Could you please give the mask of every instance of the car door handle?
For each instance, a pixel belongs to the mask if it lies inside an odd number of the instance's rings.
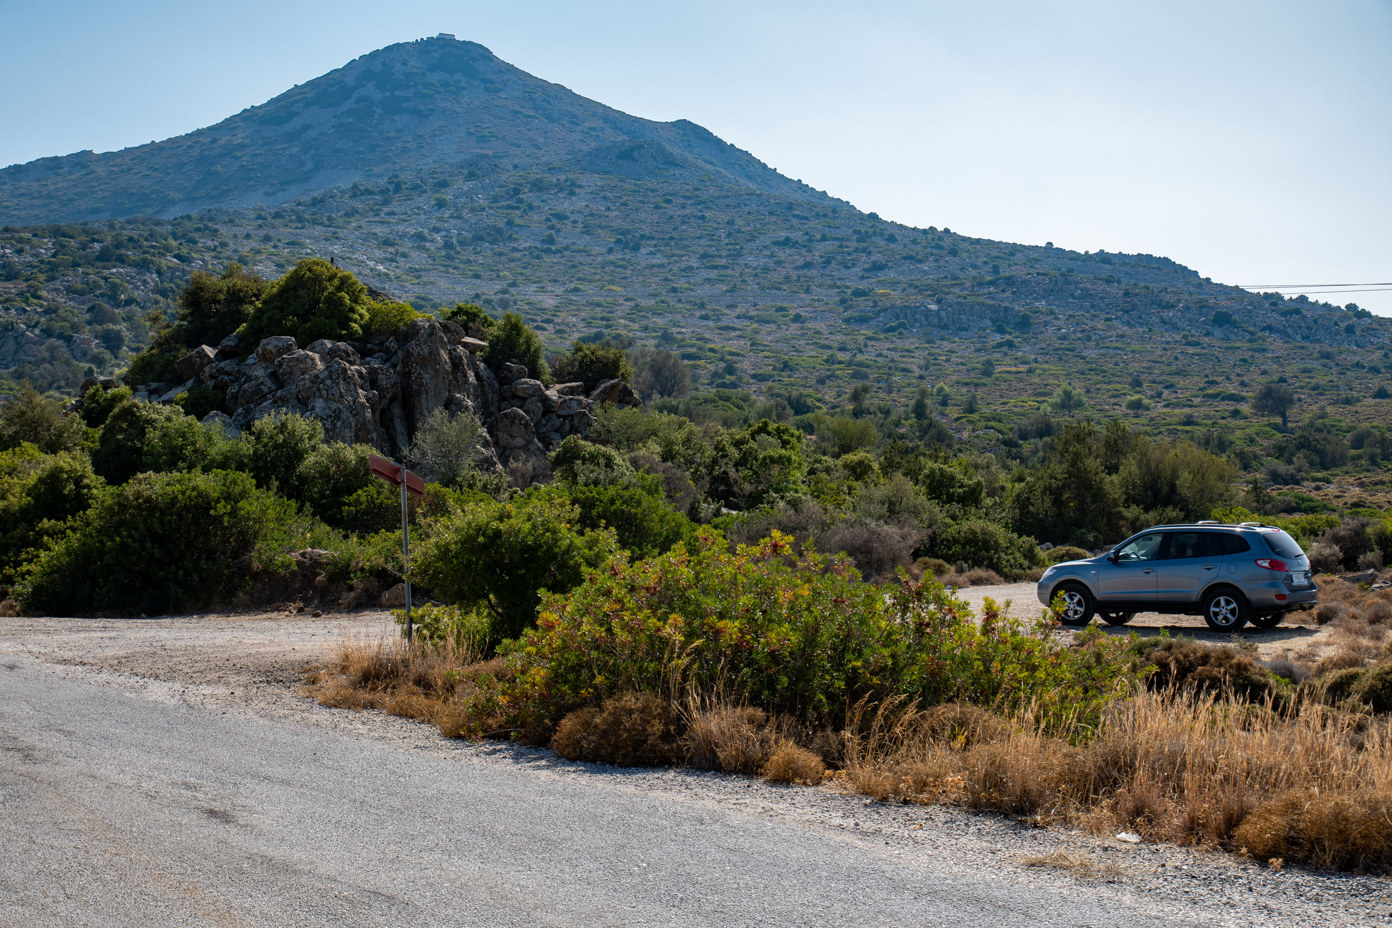
[[[1203,570],[1215,570],[1217,565],[1210,565],[1204,565]]]
[[[1155,572],[1156,568],[1147,568],[1142,570],[1142,573],[1147,574],[1151,574]]]

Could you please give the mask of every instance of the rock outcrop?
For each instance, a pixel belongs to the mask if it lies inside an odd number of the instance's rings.
[[[486,343],[470,337],[454,322],[419,318],[393,336],[364,346],[321,339],[301,348],[290,335],[265,338],[246,358],[239,358],[235,338],[215,347],[200,346],[178,361],[175,368],[184,383],[147,385],[138,395],[153,401],[167,401],[197,386],[225,394],[225,407],[206,416],[228,435],[276,412],[297,413],[322,422],[327,440],[368,444],[394,457],[405,451],[421,424],[437,409],[474,415],[486,429],[485,453],[501,466],[542,459],[568,436],[587,432],[595,409],[600,404],[641,405],[638,395],[623,381],[605,381],[587,395],[580,382],[546,387],[519,364],[503,364],[497,376],[478,356]]]

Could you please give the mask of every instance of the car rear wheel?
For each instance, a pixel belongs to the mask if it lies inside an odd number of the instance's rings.
[[[1068,583],[1057,589],[1056,596],[1061,596],[1063,600],[1063,610],[1058,617],[1062,624],[1071,627],[1084,627],[1089,624],[1095,613],[1095,603],[1092,595],[1086,587],[1075,583]]]
[[[1250,616],[1249,621],[1255,626],[1265,629],[1273,628],[1279,625],[1285,617],[1284,613],[1279,613]]]
[[[1248,609],[1246,600],[1235,590],[1225,588],[1210,593],[1205,599],[1203,605],[1203,616],[1209,627],[1216,631],[1227,632],[1235,632],[1247,623]]]
[[[1132,612],[1101,612],[1100,615],[1104,622],[1113,626],[1122,626],[1127,624],[1135,617],[1136,613]]]

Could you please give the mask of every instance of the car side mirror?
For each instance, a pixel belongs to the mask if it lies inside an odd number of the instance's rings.
[[[1119,555],[1115,552],[1108,554],[1107,558],[1111,563],[1115,564],[1119,563]]]

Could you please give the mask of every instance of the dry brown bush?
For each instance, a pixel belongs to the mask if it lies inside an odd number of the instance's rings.
[[[1330,795],[1307,789],[1286,791],[1258,807],[1233,831],[1233,845],[1261,861],[1303,861],[1319,868],[1385,873],[1392,869],[1392,802],[1387,795],[1358,791]]]
[[[607,763],[623,766],[660,766],[672,763],[678,752],[676,720],[667,702],[650,693],[629,693],[612,696],[600,708],[584,707],[569,714],[560,723],[551,741],[552,749],[566,759]]]
[[[702,769],[716,769],[726,772],[756,775],[762,770],[782,737],[762,710],[750,707],[692,704],[686,712],[687,729],[683,741],[685,757],[689,765]]]
[[[761,775],[765,779],[773,783],[819,785],[825,777],[826,771],[825,765],[819,755],[788,741],[783,741],[775,748],[762,770]]]
[[[994,571],[986,568],[972,568],[966,571],[953,571],[938,578],[944,586],[959,588],[976,586],[999,585],[1005,583],[1004,579]]]

